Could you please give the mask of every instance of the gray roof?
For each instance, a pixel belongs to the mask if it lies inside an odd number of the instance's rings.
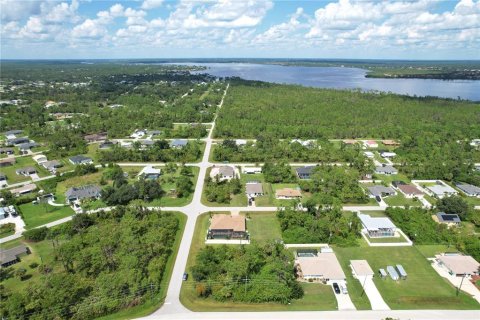
[[[87,186],[78,187],[74,187],[67,190],[65,194],[66,198],[69,199],[75,198],[77,199],[94,198],[100,196],[101,189],[99,186],[93,185],[85,185]]]
[[[358,216],[365,228],[369,231],[373,231],[383,229],[396,229],[396,227],[390,219],[386,217],[371,217],[368,215],[359,213]]]
[[[154,141],[149,139],[145,139],[140,141],[141,145],[148,146],[153,145],[154,143]]]
[[[460,223],[461,221],[461,220],[457,214],[447,214],[443,212],[440,212],[436,214],[437,217],[439,222],[452,223]]]
[[[38,171],[33,167],[26,167],[18,169],[16,171],[17,174],[30,174],[35,173]]]
[[[313,170],[316,166],[306,166],[302,167],[296,168],[296,171],[298,175],[309,175],[311,174]]]
[[[458,188],[466,194],[469,195],[480,195],[480,187],[475,186],[470,184],[460,183],[455,185]]]
[[[23,133],[23,130],[12,130],[5,132],[5,135],[15,135]]]
[[[249,194],[259,194],[263,193],[263,188],[261,183],[247,183],[246,186],[246,193]]]
[[[9,139],[7,140],[7,144],[10,145],[15,145],[23,143],[25,143],[29,142],[29,139],[26,137],[17,137],[19,138]]]
[[[42,166],[47,169],[62,167],[63,165],[60,161],[56,160],[50,160],[52,161],[47,161],[42,163]]]
[[[182,146],[182,147],[187,145],[188,141],[189,140],[180,139],[176,139],[172,141],[171,140],[170,146],[175,147],[177,147]]]
[[[222,166],[220,167],[219,168],[219,174],[223,176],[234,176],[235,174],[235,173],[234,169],[230,166]]]
[[[397,172],[398,172],[398,170],[392,166],[388,165],[384,165],[386,166],[377,166],[375,169],[376,172],[387,173],[393,174]]]
[[[372,195],[375,196],[383,196],[381,195],[386,194],[390,195],[395,193],[395,192],[391,187],[387,187],[380,185],[374,185],[376,186],[371,186],[367,187],[367,188]]]
[[[68,159],[70,160],[73,164],[78,163],[88,162],[92,161],[92,159],[88,157],[81,155],[76,155],[78,156],[74,156]]]
[[[35,142],[26,142],[28,143],[23,143],[18,145],[19,149],[24,150],[28,150],[34,147],[36,147],[39,145]]]
[[[24,245],[21,245],[5,250],[0,250],[0,263],[2,264],[9,263],[13,261],[16,261],[19,255],[28,253],[29,249]]]

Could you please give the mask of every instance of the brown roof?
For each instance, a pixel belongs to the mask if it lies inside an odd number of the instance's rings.
[[[7,163],[14,164],[16,162],[15,158],[2,158],[4,159],[0,159],[0,163]]]
[[[340,280],[345,279],[345,275],[338,260],[337,259],[335,253],[330,252],[328,253],[320,253],[315,257],[301,257],[296,260],[301,270],[303,276],[316,276],[334,280]]]
[[[341,141],[343,141],[343,143],[348,144],[355,144],[359,142],[357,140],[349,139],[345,139]]]
[[[14,194],[20,194],[30,192],[35,190],[36,189],[36,185],[34,184],[28,184],[21,187],[9,190]]]
[[[246,232],[246,224],[245,217],[241,215],[236,215],[216,214],[212,216],[211,221],[210,229],[217,230],[232,230],[238,232]]]
[[[248,194],[257,193],[255,194],[263,193],[263,188],[261,183],[247,183],[246,186],[246,193]]]
[[[422,193],[419,189],[412,185],[399,185],[398,187],[402,192],[406,194],[423,195],[423,191]]]
[[[282,188],[284,189],[280,189],[276,190],[276,197],[301,197],[301,193],[299,190],[288,188]]]
[[[473,274],[477,272],[480,265],[474,258],[470,256],[460,255],[437,255],[436,258],[440,261],[450,270],[455,274]]]
[[[401,144],[397,141],[393,140],[382,140],[382,143],[387,146],[393,146]]]

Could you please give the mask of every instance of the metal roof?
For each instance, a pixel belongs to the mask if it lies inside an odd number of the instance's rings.
[[[371,231],[383,229],[396,229],[396,227],[390,219],[386,217],[369,217],[371,216],[365,214],[359,213],[358,216],[365,228],[369,231]]]

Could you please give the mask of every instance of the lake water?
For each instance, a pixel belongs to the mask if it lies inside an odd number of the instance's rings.
[[[355,68],[329,67],[313,67],[287,66],[246,63],[178,63],[189,65],[200,65],[209,68],[205,72],[217,77],[227,77],[236,76],[248,80],[254,80],[279,83],[294,84],[322,88],[371,90],[389,92],[414,96],[435,96],[455,99],[460,98],[476,101],[480,101],[480,81],[470,80],[453,80],[417,79],[395,79],[365,78],[366,70]]]

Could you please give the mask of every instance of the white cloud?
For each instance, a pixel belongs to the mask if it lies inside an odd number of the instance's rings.
[[[144,10],[149,10],[160,7],[163,3],[163,0],[144,0],[140,8]]]
[[[72,31],[72,36],[76,38],[85,38],[98,39],[104,36],[107,32],[106,28],[97,20],[90,19],[86,19],[83,23],[74,27]]]
[[[7,23],[11,21],[18,21],[31,16],[40,14],[42,2],[38,1],[29,1],[7,0],[0,0],[0,16],[3,23]]]

